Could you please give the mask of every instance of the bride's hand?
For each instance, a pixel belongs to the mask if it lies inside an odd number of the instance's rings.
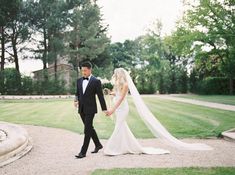
[[[110,110],[107,110],[106,116],[109,116],[113,114],[114,112],[114,110],[112,109],[108,109]]]
[[[111,91],[110,90],[109,95],[111,95],[115,96],[115,92]]]

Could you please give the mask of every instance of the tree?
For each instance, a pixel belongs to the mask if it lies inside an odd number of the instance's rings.
[[[48,80],[46,68],[48,64],[54,64],[55,78],[56,80],[57,76],[57,61],[63,54],[65,46],[65,34],[66,28],[68,24],[68,17],[71,4],[76,2],[72,1],[67,2],[62,0],[49,1],[45,0],[36,1],[30,0],[31,10],[31,17],[30,21],[32,27],[35,32],[35,36],[39,36],[41,37],[32,38],[33,41],[37,43],[37,49],[32,49],[36,56],[34,57],[37,59],[41,59],[43,63],[44,74],[44,78]]]
[[[16,17],[18,13],[19,9],[20,0],[10,0],[8,1],[4,0],[0,0],[0,5],[1,3],[0,10],[0,30],[1,48],[1,71],[5,70],[4,69],[5,59],[5,44],[7,43],[7,39],[5,31],[6,29],[6,24],[7,26],[9,22],[13,21]]]
[[[80,63],[85,60],[93,60],[98,58],[102,53],[106,51],[106,49],[109,44],[110,40],[107,38],[106,34],[107,26],[102,25],[102,20],[99,8],[96,3],[93,3],[89,0],[84,0],[78,6],[74,6],[73,13],[71,14],[69,26],[70,26],[70,30],[67,33],[67,41],[69,44],[68,52],[70,57],[70,63],[73,64],[75,71],[78,68]]]
[[[10,60],[15,64],[15,67],[18,72],[20,72],[19,67],[19,53],[20,51],[21,55],[24,55],[23,52],[26,48],[26,45],[24,43],[29,39],[31,34],[29,30],[28,23],[29,25],[28,18],[28,3],[24,1],[20,1],[19,5],[19,9],[18,12],[15,17],[14,20],[10,21],[6,26],[6,32],[5,32],[7,36],[10,40],[10,44],[8,48],[9,49],[6,49],[7,54],[9,54],[11,58]]]
[[[235,24],[235,15],[234,11],[235,5],[235,1],[227,0],[222,1],[210,0],[201,0],[196,4],[191,1],[189,1],[185,4],[188,8],[183,19],[183,23],[186,24],[187,29],[191,34],[189,35],[193,36],[194,46],[195,61],[201,63],[206,57],[207,61],[212,63],[215,59],[218,66],[217,70],[219,70],[221,75],[229,78],[229,84],[230,94],[234,93],[233,92],[233,80],[235,76]]]
[[[122,43],[119,42],[111,44],[110,47],[110,53],[112,60],[112,61],[114,68],[124,67],[127,69],[132,69],[137,65],[140,60],[139,56],[140,50],[139,44],[140,44],[138,39],[133,41],[131,40],[126,40]]]

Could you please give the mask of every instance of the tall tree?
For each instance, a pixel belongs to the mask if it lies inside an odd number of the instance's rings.
[[[188,10],[186,12],[183,21],[187,25],[187,30],[191,32],[193,36],[195,55],[196,62],[203,62],[203,59],[207,58],[207,62],[213,63],[215,60],[218,65],[218,70],[220,70],[221,74],[228,78],[229,78],[229,84],[230,94],[234,93],[233,92],[233,80],[235,77],[235,20],[235,1],[231,0],[225,0],[221,1],[213,0],[201,0],[196,3],[188,0],[185,4]]]
[[[180,26],[177,26],[177,30],[175,31],[170,35],[165,37],[164,40],[165,54],[165,58],[169,61],[170,69],[170,80],[171,78],[169,90],[170,93],[174,93],[178,92],[185,93],[187,92],[187,71],[190,67],[192,64],[192,60],[191,58],[193,54],[192,50],[191,50],[193,42],[191,39],[190,31],[189,33],[184,27]]]
[[[36,59],[41,59],[43,63],[43,69],[46,70],[48,63],[54,64],[55,78],[57,78],[57,59],[62,55],[64,48],[64,40],[65,36],[64,35],[66,28],[68,24],[68,12],[72,5],[77,2],[73,1],[54,0],[50,1],[46,0],[42,0],[38,1],[30,0],[31,4],[31,19],[30,19],[33,30],[36,31],[33,39],[37,44],[37,49],[33,49]],[[47,74],[45,71],[45,77],[47,80]]]
[[[70,63],[72,63],[76,71],[80,63],[84,60],[94,60],[105,51],[110,41],[106,34],[107,26],[102,24],[102,17],[100,13],[100,9],[95,2],[88,0],[83,0],[79,5],[75,6],[71,15],[70,22],[70,30],[67,34],[67,40],[69,43]]]
[[[20,4],[20,0],[10,0],[8,1],[4,0],[0,0],[0,5],[1,3],[0,10],[0,30],[1,48],[1,71],[4,70],[5,58],[5,51],[6,53],[5,45],[8,39],[6,35],[6,27],[8,24],[8,23],[13,21],[16,17],[18,13]]]
[[[25,1],[20,1],[18,14],[17,12],[15,19],[9,22],[6,27],[6,34],[10,39],[10,46],[6,51],[10,56],[12,61],[15,65],[16,70],[19,72],[20,72],[19,65],[19,53],[21,54],[21,58],[25,57],[24,56],[23,52],[26,48],[26,46],[25,42],[29,40],[31,34],[29,30],[28,13],[27,13],[29,9],[28,8],[28,3]]]

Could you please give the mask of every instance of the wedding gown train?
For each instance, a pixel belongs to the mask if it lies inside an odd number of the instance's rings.
[[[104,149],[104,154],[107,155],[118,155],[131,153],[132,154],[142,154],[140,153],[147,154],[164,154],[171,153],[167,150],[161,149],[160,148],[146,147],[142,147],[129,128],[126,119],[128,115],[129,111],[129,108],[128,103],[126,97],[125,97],[120,106],[116,109],[115,114],[115,127],[113,132],[111,136],[107,142]],[[113,98],[114,104],[120,97],[119,93],[116,93],[116,96]]]

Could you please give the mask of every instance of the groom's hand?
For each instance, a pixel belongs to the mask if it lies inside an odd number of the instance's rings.
[[[107,117],[107,110],[103,110],[104,113]]]
[[[114,110],[112,109],[110,109],[106,111],[106,116],[111,116],[114,112]]]

